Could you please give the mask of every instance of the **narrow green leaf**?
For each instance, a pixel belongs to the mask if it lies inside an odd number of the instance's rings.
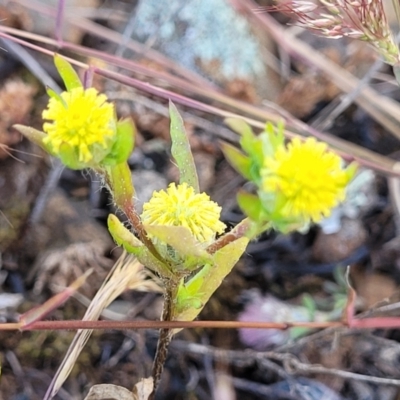
[[[66,103],[62,97],[59,94],[49,87],[48,88],[47,86],[46,91],[49,97],[53,98],[60,102],[66,107]]]
[[[204,306],[201,300],[202,295],[193,285],[189,286],[186,286],[183,279],[182,279],[177,293],[175,306],[175,310],[176,315],[191,310],[201,310]],[[199,286],[201,283],[199,279]]]
[[[215,270],[215,274],[212,278],[221,283],[222,281],[231,270],[238,261],[243,254],[250,240],[246,237],[242,237],[231,243],[217,251],[214,255]]]
[[[258,196],[241,190],[237,195],[237,200],[238,204],[241,209],[251,220],[255,221],[259,221],[260,217],[263,212],[263,204]]]
[[[264,154],[263,141],[261,137],[251,136],[246,136],[241,137],[240,144],[243,149],[249,155],[258,174],[264,163],[265,156]]]
[[[237,240],[229,244],[216,252],[213,257],[213,265],[206,265],[191,279],[186,283],[184,291],[178,291],[177,307],[174,311],[173,320],[188,321],[195,319],[215,291],[221,284],[223,280],[230,272],[245,250],[249,241],[246,237],[242,237]],[[196,307],[189,308],[185,306],[185,296],[189,296],[193,299],[196,299]]]
[[[230,129],[242,136],[247,135],[254,135],[252,129],[248,123],[244,120],[239,118],[226,118],[224,121],[226,125],[228,125]]]
[[[183,121],[175,105],[170,100],[169,105],[169,110],[171,123],[170,126],[170,131],[172,143],[171,152],[177,164],[180,174],[180,184],[185,183],[194,188],[195,193],[199,193],[199,186],[197,173],[188,138],[185,130]]]
[[[112,195],[117,206],[123,209],[129,204],[131,204],[135,191],[132,180],[131,172],[129,166],[126,161],[116,165],[110,165],[103,166],[107,174],[108,183],[109,183]]]
[[[60,55],[56,54],[54,57],[54,63],[66,87],[67,91],[77,88],[82,87],[82,84],[77,73],[68,61],[67,61]]]
[[[232,167],[245,178],[250,181],[254,178],[251,172],[251,159],[238,149],[228,143],[224,142],[220,142],[220,146],[223,153],[225,157]]]
[[[49,151],[43,143],[43,139],[47,136],[44,132],[37,130],[31,127],[17,124],[12,126],[14,127],[13,128],[20,132],[23,135],[29,140],[38,145],[46,151]]]
[[[247,123],[247,122],[242,119],[236,118],[229,118],[224,121],[226,122],[231,129],[240,134],[241,138],[240,139],[240,144],[242,148],[248,155],[253,156],[255,151],[255,148],[260,140],[257,137],[254,133],[252,129]]]
[[[277,148],[283,145],[285,140],[284,133],[284,125],[283,120],[277,124],[272,124],[271,122],[267,122],[263,132],[259,135],[263,145],[263,153],[264,157],[272,157],[275,153]]]

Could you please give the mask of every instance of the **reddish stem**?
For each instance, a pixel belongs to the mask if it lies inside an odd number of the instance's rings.
[[[237,225],[229,232],[225,234],[213,243],[206,249],[208,253],[213,254],[230,243],[244,236],[248,233],[251,228],[251,222],[247,217]]]
[[[0,331],[9,330],[24,330],[28,331],[41,330],[67,330],[90,329],[114,329],[118,330],[123,329],[172,329],[195,328],[237,329],[240,328],[265,329],[275,329],[284,330],[295,327],[303,327],[313,329],[320,329],[346,326],[345,322],[339,321],[313,322],[252,322],[230,321],[108,321],[104,320],[98,321],[72,320],[62,321],[38,321],[31,323],[26,327],[21,323],[6,323],[0,324]],[[396,327],[400,325],[400,317],[397,321]],[[386,318],[381,319],[386,320]]]

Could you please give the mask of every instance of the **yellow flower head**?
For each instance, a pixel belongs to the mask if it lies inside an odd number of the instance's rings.
[[[300,219],[305,222],[313,221],[317,222],[330,215],[331,209],[338,205],[345,197],[345,188],[353,176],[354,168],[342,169],[342,161],[340,157],[328,149],[325,143],[318,142],[313,138],[309,138],[302,142],[299,138],[295,138],[286,146],[279,146],[272,157],[266,158],[261,174],[262,178],[262,191],[277,194],[276,206],[280,215],[285,218],[293,219]]]
[[[74,150],[77,160],[82,163],[99,162],[109,153],[116,136],[114,109],[113,104],[107,102],[107,97],[102,94],[98,94],[97,90],[93,88],[85,89],[78,87],[62,93],[61,96],[62,101],[53,97],[49,99],[48,108],[44,110],[42,115],[44,119],[52,121],[44,123],[43,128],[47,135],[42,142],[49,147],[53,154],[58,155],[61,145],[65,144]]]
[[[205,193],[196,194],[193,188],[184,183],[177,186],[172,182],[167,189],[155,192],[149,202],[143,204],[143,212],[141,216],[143,222],[150,225],[181,226],[188,228],[191,232],[198,242],[207,244],[214,240],[216,233],[222,234],[226,226],[219,220],[221,209],[215,202],[211,201],[209,196]]]

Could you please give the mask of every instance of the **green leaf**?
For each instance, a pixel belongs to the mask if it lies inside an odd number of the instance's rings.
[[[181,226],[146,225],[144,225],[146,231],[150,234],[154,236],[162,242],[172,247],[184,261],[183,265],[186,269],[191,270],[196,269],[200,266],[208,262],[212,262],[212,256],[204,249],[200,245],[193,236],[188,228]]]
[[[134,141],[136,130],[133,120],[129,118],[117,122],[116,130],[117,128],[117,136],[116,141],[113,146],[110,153],[103,159],[101,163],[105,165],[115,165],[127,161],[129,157],[132,152],[134,145]]]
[[[104,166],[104,170],[106,171],[107,175],[107,179],[112,195],[117,206],[124,210],[127,205],[132,204],[133,197],[135,194],[135,190],[132,181],[131,171],[127,162],[123,162],[118,164],[109,166],[109,165]]]
[[[221,282],[232,269],[244,252],[250,240],[246,237],[241,237],[235,241],[230,243],[216,252],[213,257],[215,265],[215,273],[212,279]]]
[[[315,300],[310,294],[306,293],[302,295],[302,303],[308,312],[310,321],[314,320],[316,311],[317,311],[317,306]]]
[[[191,286],[186,286],[183,279],[182,279],[177,293],[175,309],[180,311],[178,312],[193,310],[201,310],[204,305],[201,300],[202,294],[197,291]]]
[[[241,135],[240,144],[243,150],[249,155],[251,159],[259,165],[261,165],[263,158],[262,147],[262,143],[260,139],[255,135],[252,129],[248,123],[242,119],[229,118],[225,120],[225,121],[231,129],[232,129]]]
[[[241,209],[251,220],[255,221],[259,221],[261,216],[263,213],[263,204],[258,196],[241,190],[237,195],[237,200],[238,204]]]
[[[195,319],[215,291],[221,284],[223,280],[230,272],[246,249],[249,239],[244,236],[231,243],[216,252],[213,257],[213,264],[207,264],[192,278],[185,284],[185,290],[178,291],[177,300],[177,306],[174,311],[173,320],[188,321]],[[201,308],[197,307],[187,308],[185,305],[185,300],[188,296],[196,299],[196,304],[202,304]]]
[[[242,136],[247,136],[254,135],[252,129],[248,123],[244,120],[239,118],[226,118],[224,121],[226,125],[228,125],[230,129],[231,129],[237,133]]]
[[[51,152],[43,142],[43,140],[47,135],[43,132],[35,129],[31,127],[17,124],[12,126],[14,127],[13,128],[17,130],[29,140],[38,145],[43,149],[51,154],[53,154]]]
[[[263,153],[264,157],[272,157],[275,153],[277,148],[283,145],[285,140],[284,133],[284,125],[283,121],[282,121],[275,125],[270,122],[267,122],[264,131],[260,134],[260,138],[263,144]]]
[[[111,214],[108,217],[108,229],[114,240],[118,245],[123,247],[127,252],[135,255],[140,262],[148,268],[156,272],[164,278],[173,278],[174,276],[168,266],[154,256],[143,243],[132,234],[119,220],[115,215]]]
[[[172,143],[171,152],[177,164],[180,174],[180,183],[186,183],[194,189],[195,193],[199,193],[199,186],[197,173],[189,142],[182,119],[175,105],[170,100],[169,105],[169,110],[171,123],[170,126],[170,131]]]
[[[109,231],[113,238],[116,243],[121,246],[128,252],[136,255],[140,250],[141,247],[144,247],[144,244],[131,233],[119,220],[115,215],[109,214],[107,222]]]
[[[252,170],[251,166],[251,162],[250,158],[245,155],[245,154],[235,147],[225,142],[220,142],[220,146],[223,153],[225,157],[232,167],[245,178],[252,182],[253,178],[251,171]]]
[[[63,98],[56,92],[52,89],[49,87],[47,87],[46,90],[47,93],[50,98],[53,98],[60,102],[65,106],[63,107],[67,107],[67,105]]]
[[[58,54],[57,53],[54,57],[54,63],[66,87],[67,91],[69,91],[75,88],[83,87],[81,82],[77,73],[74,69],[71,64]]]

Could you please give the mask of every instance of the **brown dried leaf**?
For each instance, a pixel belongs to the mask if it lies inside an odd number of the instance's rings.
[[[146,378],[137,383],[134,388],[132,392],[125,388],[124,387],[111,384],[99,384],[92,387],[87,395],[84,400],[148,400],[149,397],[153,390],[153,378]]]
[[[153,382],[153,378],[146,378],[144,379],[143,379],[135,385],[133,390],[134,398],[136,400],[147,400],[152,392],[154,387]]]

